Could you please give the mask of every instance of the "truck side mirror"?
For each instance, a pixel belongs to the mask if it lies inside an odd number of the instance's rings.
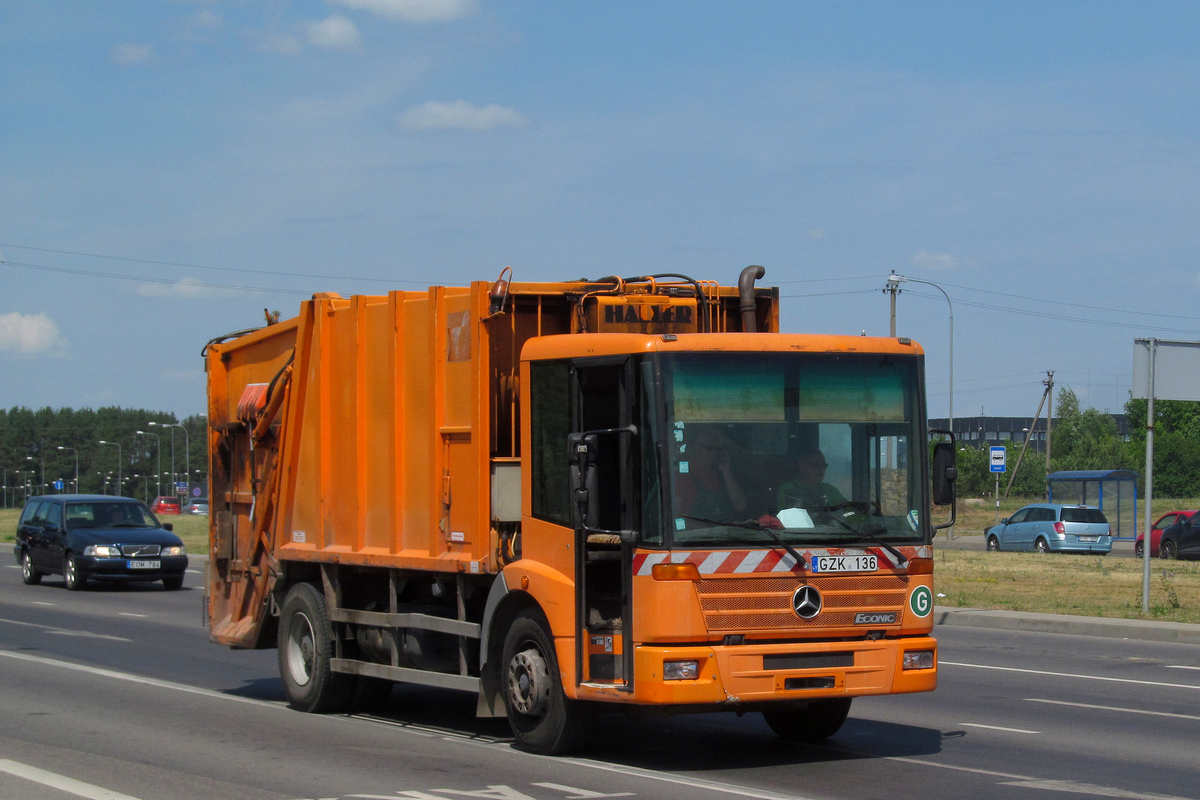
[[[932,483],[932,502],[936,505],[950,505],[955,502],[957,473],[956,462],[956,453],[952,442],[939,442],[934,444],[933,454]]]
[[[596,434],[582,433],[573,433],[568,435],[569,485],[572,496],[573,520],[575,529],[595,527],[598,521],[598,504],[599,498],[596,460],[598,441]]]

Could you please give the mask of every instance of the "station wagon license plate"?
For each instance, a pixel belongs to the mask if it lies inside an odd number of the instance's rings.
[[[157,570],[161,568],[161,562],[158,560],[130,560],[128,563],[128,568],[132,570],[137,569]]]
[[[1091,543],[1098,542],[1098,536],[1094,535],[1081,535],[1076,537],[1079,542]]]
[[[811,560],[811,571],[815,573],[820,572],[854,572],[875,571],[878,567],[878,558],[874,555],[846,555],[844,556],[814,556]]]

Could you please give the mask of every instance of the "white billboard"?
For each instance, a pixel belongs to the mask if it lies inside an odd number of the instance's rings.
[[[1135,339],[1132,390],[1133,398],[1148,399],[1151,395],[1150,378],[1151,352],[1153,348],[1154,378],[1153,395],[1156,400],[1200,400],[1200,342],[1153,339]]]

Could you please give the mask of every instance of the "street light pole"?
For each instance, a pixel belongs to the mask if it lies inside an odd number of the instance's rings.
[[[78,450],[74,448],[62,446],[58,446],[57,449],[61,451],[64,450],[69,450],[74,453],[75,461],[75,469],[74,490],[75,494],[79,492],[79,465]]]
[[[121,447],[119,443],[115,442],[109,442],[101,439],[98,443],[102,445],[113,445],[117,447],[118,453],[117,478],[117,484],[118,490],[122,490],[121,487]]]
[[[888,287],[885,291],[890,292],[892,297],[892,336],[895,337],[895,296],[898,290],[899,283],[904,282],[918,283],[931,286],[939,290],[945,298],[949,307],[949,347],[948,351],[949,363],[949,428],[952,432],[954,428],[953,399],[953,373],[954,318],[952,304],[948,295],[938,284],[928,281],[909,278],[898,275],[893,271],[889,276]]]
[[[190,437],[186,428],[180,423],[160,423],[150,422],[149,425],[158,425],[162,427],[179,428],[182,430],[185,436],[185,456],[186,482],[190,490],[191,477],[190,464]],[[172,432],[172,471],[173,481],[175,474],[174,459],[173,430]]]
[[[40,493],[46,493],[45,476],[44,456],[41,456],[41,473],[40,471],[41,478],[39,486],[40,486]],[[26,460],[31,461],[35,461],[39,460],[31,456],[26,456]]]
[[[157,470],[155,474],[156,480],[156,497],[161,496],[161,439],[160,435],[154,432],[139,431],[134,432],[138,435],[150,435],[155,436],[157,444],[156,448],[157,458]]]

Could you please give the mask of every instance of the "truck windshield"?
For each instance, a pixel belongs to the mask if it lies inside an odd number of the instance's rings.
[[[766,524],[781,541],[798,546],[842,546],[853,543],[922,543],[925,539],[924,439],[921,432],[920,358],[880,354],[709,353],[661,356],[661,392],[666,414],[665,429],[660,429],[669,477],[664,507],[670,546],[682,549],[697,547],[780,548],[781,543],[758,527]]]

